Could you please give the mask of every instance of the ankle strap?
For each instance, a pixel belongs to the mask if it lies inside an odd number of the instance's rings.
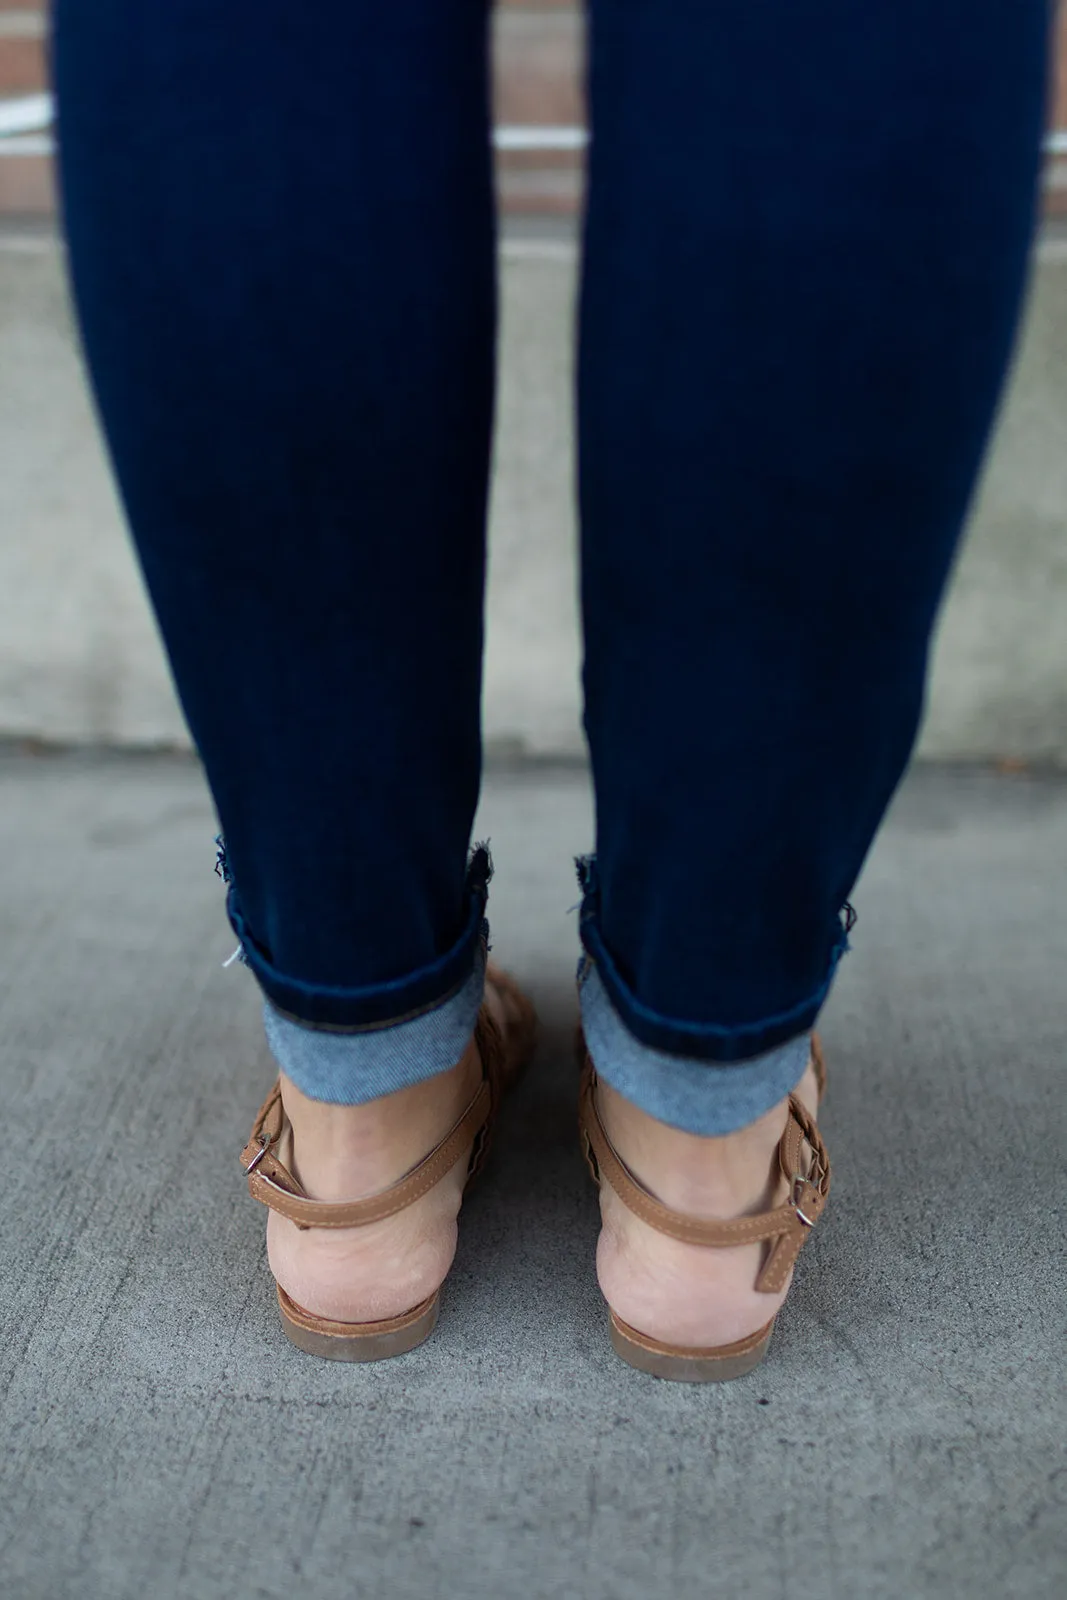
[[[474,1042],[467,1048],[479,1051],[485,1075],[477,1091],[458,1121],[428,1155],[391,1187],[367,1198],[348,1202],[327,1202],[310,1199],[299,1182],[273,1151],[289,1127],[281,1100],[280,1083],[276,1083],[259,1111],[241,1158],[251,1196],[303,1228],[346,1228],[370,1224],[397,1214],[430,1191],[453,1167],[473,1141],[470,1170],[472,1176],[484,1158],[487,1142],[485,1135],[497,1105],[501,1040],[490,1015],[480,1016]]]
[[[596,1102],[597,1076],[591,1060],[587,1055],[580,1094],[579,1121],[583,1152],[595,1183],[607,1182],[625,1206],[648,1226],[683,1243],[718,1248],[732,1247],[762,1241],[774,1241],[754,1285],[759,1292],[776,1293],[782,1288],[811,1229],[822,1214],[830,1188],[830,1162],[815,1121],[795,1094],[790,1096],[786,1126],[778,1146],[779,1170],[790,1186],[788,1201],[765,1213],[728,1220],[694,1218],[670,1209],[647,1190],[614,1149],[603,1127]]]

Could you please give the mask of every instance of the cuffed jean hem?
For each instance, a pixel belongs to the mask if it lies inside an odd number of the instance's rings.
[[[492,865],[487,847],[479,845],[472,849],[465,888],[466,912],[464,930],[450,949],[435,961],[400,979],[365,987],[336,987],[312,984],[282,973],[274,966],[268,953],[257,943],[241,911],[236,888],[229,876],[224,845],[220,844],[220,870],[229,885],[227,912],[240,943],[242,956],[274,1008],[308,1027],[347,1033],[372,1028],[391,1028],[437,1010],[444,1002],[459,996],[470,982],[479,950],[487,944],[488,930],[485,915]]]
[[[728,1134],[750,1124],[795,1089],[809,1064],[810,1048],[808,1031],[745,1063],[726,1064],[668,1053],[642,1043],[633,1036],[613,1005],[596,964],[586,955],[579,964],[578,983],[584,1040],[600,1078],[647,1114],[684,1131],[706,1136]]]
[[[279,1068],[308,1098],[333,1104],[358,1105],[424,1081],[457,1064],[471,1038],[483,997],[487,952],[483,941],[476,952],[474,970],[462,989],[435,1008],[395,1024],[346,1033],[305,1026],[280,1013],[267,999],[264,1004],[264,1023],[268,1045]]]
[[[751,1064],[767,1053],[810,1032],[830,990],[839,960],[849,947],[848,935],[856,915],[847,904],[829,953],[826,976],[815,992],[789,1009],[752,1022],[733,1026],[684,1022],[661,1014],[639,1001],[624,982],[604,942],[599,925],[600,897],[596,856],[584,856],[577,860],[578,876],[583,895],[580,916],[580,935],[583,948],[596,966],[602,986],[630,1035],[652,1051],[686,1057],[712,1064]]]

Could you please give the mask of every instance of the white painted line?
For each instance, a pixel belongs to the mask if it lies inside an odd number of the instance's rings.
[[[578,151],[588,144],[586,129],[576,126],[504,125],[493,129],[493,143],[497,149],[511,151]],[[0,101],[0,137],[46,131],[52,125],[54,114],[53,97],[47,93]]]
[[[52,255],[64,249],[62,240],[49,231],[38,234],[10,234],[0,231],[0,254],[23,254],[30,255],[45,254]]]
[[[38,155],[50,156],[54,154],[54,142],[49,135],[21,135],[0,138],[0,157]]]
[[[571,263],[576,259],[578,252],[577,242],[572,240],[528,239],[505,238],[500,242],[499,253],[501,258],[506,261],[515,260],[538,260]]]
[[[503,151],[575,151],[585,149],[589,142],[589,136],[585,128],[573,126],[503,125],[495,128],[493,134],[493,143],[496,149]]]
[[[42,13],[24,9],[0,14],[0,38],[25,38],[42,39],[45,35],[45,19]]]
[[[492,140],[496,149],[507,152],[580,151],[588,146],[591,137],[584,127],[573,125],[516,125],[498,125],[493,131]],[[43,93],[0,100],[0,141],[6,141],[8,136],[43,133],[51,127],[54,115],[53,95]],[[1044,154],[1054,157],[1067,156],[1067,128],[1052,130],[1044,140]]]
[[[24,134],[47,130],[53,122],[53,98],[49,93],[0,100],[0,137],[12,134]]]
[[[1056,266],[1067,265],[1067,239],[1056,237],[1038,239],[1035,255],[1038,262],[1043,264]]]
[[[572,265],[578,257],[578,241],[538,239],[503,239],[498,250],[503,261],[544,261]],[[8,233],[0,229],[0,254],[52,254],[65,248],[61,236],[49,230],[31,234]],[[1038,263],[1055,266],[1067,266],[1067,238],[1039,236],[1034,250]]]

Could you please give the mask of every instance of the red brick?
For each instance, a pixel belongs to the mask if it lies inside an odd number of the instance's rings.
[[[500,210],[505,215],[519,215],[572,216],[579,210],[584,179],[581,171],[563,171],[541,168],[531,171],[497,170],[497,194]]]
[[[0,20],[0,94],[8,96],[38,92],[46,86],[46,70],[43,38],[28,36],[4,36]]]
[[[51,159],[46,156],[13,156],[0,158],[0,216],[43,216],[51,214],[55,208],[55,193]]]
[[[500,124],[574,124],[584,122],[582,83],[583,31],[580,15],[571,7],[540,13],[516,6],[497,15],[494,32],[495,119]]]
[[[1053,125],[1067,132],[1067,5],[1060,5],[1059,17],[1054,54],[1054,89],[1051,120]]]
[[[499,0],[495,27],[496,120],[501,123],[569,126],[583,123],[582,74],[583,26],[581,13],[570,0]],[[504,211],[551,214],[573,212],[580,203],[584,165],[579,152],[502,152],[498,157],[498,189]],[[44,19],[45,0],[0,0],[0,94],[32,93],[45,86],[44,37],[34,37],[36,18]],[[53,189],[49,159],[41,156],[0,157],[0,213],[45,214],[53,207]],[[1054,53],[1054,89],[1050,125],[1067,132],[1067,5],[1061,8]],[[1048,164],[1045,191],[1045,215],[1067,218],[1067,159]],[[18,27],[17,18],[25,19],[29,34]],[[18,30],[5,34],[4,21]]]

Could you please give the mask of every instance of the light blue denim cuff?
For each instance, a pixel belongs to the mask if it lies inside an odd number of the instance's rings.
[[[610,1000],[594,964],[586,956],[579,967],[578,981],[582,1023],[586,1044],[599,1076],[627,1099],[658,1120],[699,1135],[725,1135],[751,1123],[794,1090],[807,1068],[811,1053],[808,1032],[767,1053],[742,1063],[724,1064],[662,1052],[641,1043],[629,1033]]]
[[[437,1007],[401,1022],[350,1032],[329,1031],[300,1024],[277,1011],[268,1000],[263,1004],[267,1043],[278,1066],[309,1099],[345,1105],[361,1104],[431,1078],[457,1064],[470,1040],[484,993],[486,954],[484,944],[479,944],[473,972],[463,988]]]

